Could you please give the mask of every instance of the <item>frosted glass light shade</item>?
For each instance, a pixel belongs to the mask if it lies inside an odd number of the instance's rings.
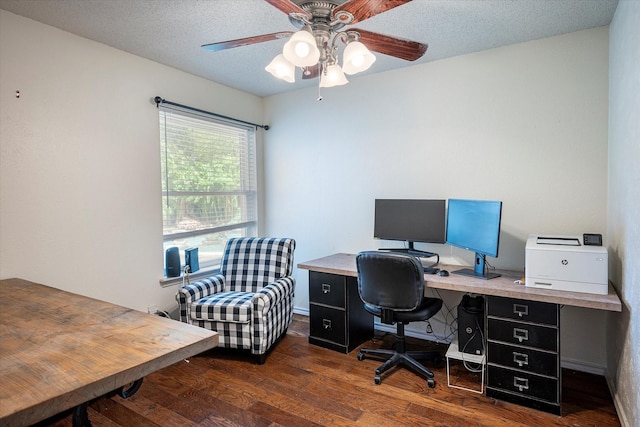
[[[339,65],[334,64],[328,66],[326,70],[321,73],[320,83],[320,87],[330,87],[342,85],[349,83]]]
[[[344,73],[352,75],[353,74],[367,70],[375,61],[376,57],[367,49],[365,45],[360,42],[355,41],[349,43],[344,50],[343,59],[343,68]]]
[[[318,62],[320,55],[314,36],[306,30],[301,30],[293,34],[293,35],[283,48],[283,55],[287,60],[296,66],[301,67],[305,67],[314,65]]]
[[[288,82],[292,84],[295,80],[295,66],[291,62],[287,61],[283,54],[279,54],[273,59],[265,69],[275,77]]]

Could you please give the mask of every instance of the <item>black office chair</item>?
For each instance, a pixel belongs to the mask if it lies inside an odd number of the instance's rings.
[[[359,360],[363,360],[367,354],[386,361],[376,369],[374,380],[376,384],[381,384],[381,374],[395,366],[404,365],[425,379],[430,387],[435,387],[434,374],[415,359],[439,360],[441,356],[438,351],[406,351],[405,344],[404,325],[414,321],[425,321],[432,317],[441,309],[442,300],[437,298],[428,298],[424,296],[424,276],[423,267],[418,259],[413,256],[401,253],[372,251],[358,253],[356,260],[358,275],[358,291],[367,311],[380,318],[383,324],[398,324],[394,350],[376,349],[361,349],[357,356]]]

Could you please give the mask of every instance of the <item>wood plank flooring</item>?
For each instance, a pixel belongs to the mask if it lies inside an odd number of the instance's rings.
[[[401,368],[382,378],[382,385],[374,385],[373,372],[380,362],[373,360],[357,361],[357,350],[347,355],[308,344],[308,318],[296,315],[286,337],[282,339],[263,365],[254,365],[246,354],[216,349],[168,367],[146,377],[138,393],[126,400],[116,396],[98,398],[89,405],[89,415],[94,427],[167,426],[401,426],[484,426],[491,427],[536,426],[621,426],[604,377],[563,370],[563,416],[560,417],[489,398],[483,395],[448,387],[445,361],[433,368],[436,378],[436,388],[430,389],[425,382],[407,369]],[[37,425],[61,427],[71,426],[71,414],[67,412]],[[443,356],[447,347],[419,340],[408,339],[409,348],[441,349]],[[457,368],[451,372],[455,380],[479,381],[479,377]],[[367,343],[363,347],[389,346],[394,337],[387,335]]]

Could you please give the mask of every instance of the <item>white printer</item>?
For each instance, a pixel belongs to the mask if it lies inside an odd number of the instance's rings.
[[[526,243],[525,266],[525,285],[531,287],[606,295],[608,291],[608,253],[606,247],[600,246],[583,245],[581,238],[576,236],[554,236],[530,235]]]

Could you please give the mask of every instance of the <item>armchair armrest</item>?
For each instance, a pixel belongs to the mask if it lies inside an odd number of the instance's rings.
[[[191,303],[207,296],[224,291],[225,283],[225,279],[222,274],[218,274],[200,280],[181,287],[178,291],[175,298],[178,303],[179,307],[180,320],[186,323],[190,323],[188,313]]]
[[[293,302],[295,286],[295,279],[290,276],[286,276],[275,281],[266,286],[254,294],[253,301],[253,319],[251,323],[252,347],[252,354],[264,355],[269,347],[285,332],[291,322],[293,314]]]
[[[284,300],[289,295],[293,296],[295,287],[295,281],[292,276],[285,276],[273,282],[256,292],[254,299],[254,305],[261,311],[267,311],[270,307],[275,305],[280,301]]]

